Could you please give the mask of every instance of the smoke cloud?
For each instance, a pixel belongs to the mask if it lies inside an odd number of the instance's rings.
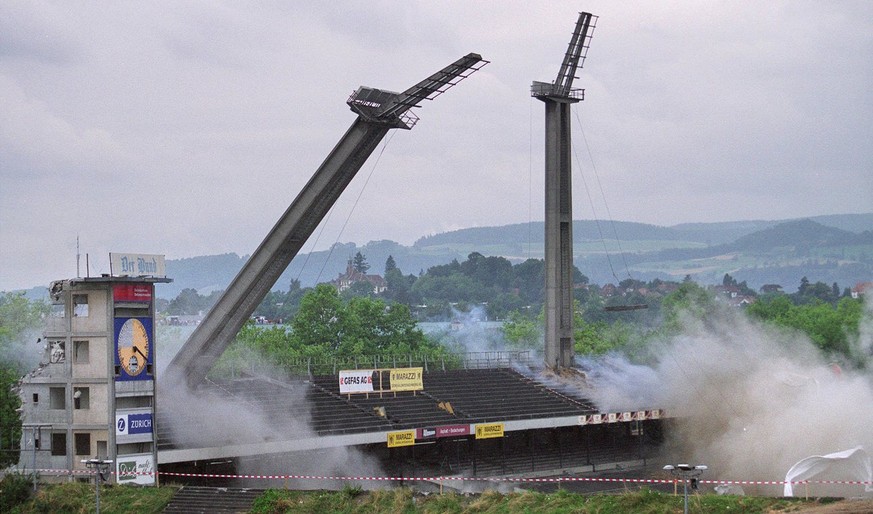
[[[159,381],[161,419],[173,442],[180,447],[203,447],[301,439],[317,436],[310,426],[311,412],[307,393],[310,385],[299,379],[288,379],[279,368],[268,369],[266,358],[250,355],[251,359],[237,364],[237,369],[247,370],[251,362],[257,362],[258,379],[237,379],[232,386],[205,387],[196,391],[190,391],[182,385],[176,385],[170,390],[163,390],[169,386]],[[238,473],[248,475],[376,476],[383,476],[384,472],[378,460],[352,447],[340,447],[312,451],[244,457],[236,461]],[[366,488],[373,487],[374,482],[293,480],[250,479],[236,483],[237,487],[284,487],[296,489],[320,489],[339,488],[351,484]],[[161,345],[158,363],[159,377],[195,327],[173,327],[159,326],[159,341]]]
[[[780,330],[750,321],[739,312],[726,310],[705,322],[685,319],[685,333],[664,342],[659,361],[650,367],[634,365],[619,356],[584,363],[591,387],[587,392],[604,411],[660,407],[666,409],[670,418],[666,453],[673,461],[709,465],[709,476],[725,480],[781,480],[795,462],[812,455],[821,455],[861,446],[873,450],[873,388],[869,368],[858,370],[841,367],[826,359],[803,334]],[[869,358],[872,318],[868,309],[856,347],[865,349]]]

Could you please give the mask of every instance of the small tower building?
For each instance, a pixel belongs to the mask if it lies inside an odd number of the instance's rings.
[[[113,273],[99,277],[77,278],[52,282],[50,289],[52,308],[42,339],[44,354],[38,367],[23,378],[20,385],[22,404],[22,437],[19,469],[25,472],[37,470],[42,478],[75,476],[87,469],[82,461],[94,458],[113,461],[109,481],[116,483],[154,484],[157,459],[155,425],[155,283],[171,282],[165,276],[163,255],[110,254]]]

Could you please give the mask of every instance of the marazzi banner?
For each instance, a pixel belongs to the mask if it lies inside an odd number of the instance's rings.
[[[390,391],[417,391],[423,389],[423,367],[416,367],[414,368],[395,368],[391,369],[389,374],[390,380]]]

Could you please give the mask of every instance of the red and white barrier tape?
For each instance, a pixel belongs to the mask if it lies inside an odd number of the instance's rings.
[[[592,482],[603,483],[620,483],[665,484],[682,483],[680,479],[605,478],[599,477],[473,477],[451,476],[421,477],[338,476],[304,475],[203,474],[199,473],[157,472],[131,472],[124,475],[155,475],[201,478],[244,479],[286,480],[355,481],[367,481],[414,482],[425,481],[429,482],[456,481],[510,482],[529,483]],[[873,481],[831,480],[777,481],[731,480],[699,480],[699,484],[722,485],[761,485],[782,486],[789,483],[793,485],[814,484],[867,486],[873,487]],[[85,470],[37,469],[39,473],[60,475],[69,474],[93,474],[93,471]],[[114,471],[109,473],[116,475]]]

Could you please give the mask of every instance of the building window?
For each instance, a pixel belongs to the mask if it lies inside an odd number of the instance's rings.
[[[51,442],[51,456],[65,456],[67,452],[66,445],[66,435],[65,431],[60,433],[52,433]]]
[[[90,402],[89,399],[89,387],[76,387],[73,394],[74,404],[74,409],[89,409]]]
[[[62,303],[57,303],[51,305],[50,317],[57,318],[65,318],[65,305]]]
[[[89,455],[91,452],[90,444],[91,440],[91,433],[78,433],[74,434],[75,440],[75,455]]]
[[[39,396],[38,393],[33,393],[32,396],[32,403],[34,404],[38,404],[39,400]]]
[[[61,340],[51,340],[48,342],[49,346],[49,362],[53,364],[61,363],[65,363],[65,341]]]
[[[50,398],[50,402],[49,409],[66,409],[65,400],[65,388],[61,387],[49,387]]]
[[[89,341],[73,341],[74,357],[74,363],[79,364],[87,364],[89,361]]]
[[[89,315],[88,300],[88,295],[84,294],[73,294],[73,317],[86,317]]]

